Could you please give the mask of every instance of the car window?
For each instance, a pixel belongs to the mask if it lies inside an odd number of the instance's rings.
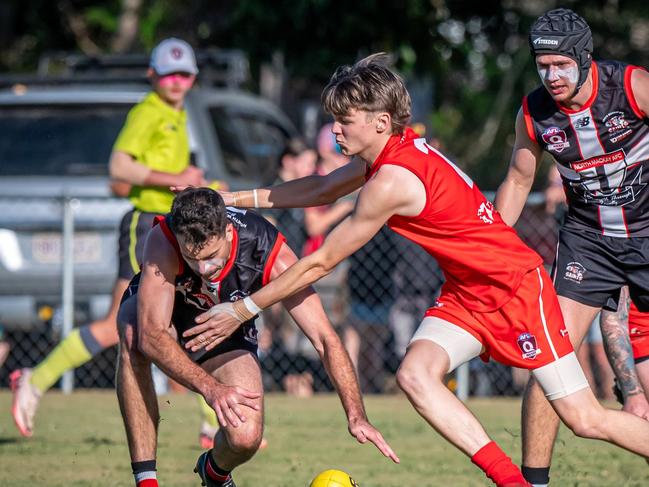
[[[73,105],[0,107],[0,167],[0,176],[58,175],[90,176],[108,174],[108,163],[113,144],[126,118],[130,104],[114,104],[112,105]]]
[[[279,157],[286,145],[289,135],[286,130],[274,122],[255,114],[242,113],[223,107],[211,107],[209,111],[211,120],[218,137],[227,171],[233,176],[244,177],[258,177],[265,183],[270,183],[276,178]]]

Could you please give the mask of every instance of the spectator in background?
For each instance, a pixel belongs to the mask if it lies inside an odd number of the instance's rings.
[[[430,306],[431,300],[438,296],[444,280],[443,274],[436,261],[424,250],[419,246],[397,234],[393,235],[394,247],[398,256],[395,264],[394,275],[395,302],[391,312],[390,321],[394,336],[394,346],[395,352],[400,361],[405,354],[407,346],[417,327],[423,318],[426,311]]]
[[[311,254],[321,246],[328,231],[352,211],[354,204],[351,199],[344,199],[331,205],[307,208],[304,209],[305,215],[305,226],[308,236],[303,252],[303,256]],[[333,124],[326,124],[320,129],[317,139],[317,148],[319,159],[315,173],[319,175],[326,175],[348,163],[350,159],[342,153],[331,131]]]
[[[259,341],[262,369],[270,383],[266,385],[271,389],[280,384],[287,393],[302,397],[313,395],[314,371],[319,375],[327,375],[312,347],[282,305],[278,304],[269,308],[263,315],[263,325],[259,333]],[[280,166],[277,179],[274,184],[278,184],[311,175],[315,172],[318,155],[315,150],[307,146],[301,138],[292,138],[288,142],[280,158]],[[286,238],[288,246],[299,256],[308,238],[304,221],[304,208],[287,208],[267,211],[266,215]]]
[[[315,172],[318,155],[315,150],[307,146],[301,138],[292,138],[288,142],[280,157],[280,166],[277,179],[273,184],[278,184],[311,175]],[[269,211],[267,215],[285,236],[289,247],[299,256],[308,237],[305,227],[304,208],[288,208]]]
[[[394,247],[393,236],[385,225],[371,240],[348,258],[349,266],[347,277],[350,307],[346,325],[344,331],[344,343],[358,374],[361,391],[371,393],[379,393],[383,391],[385,376],[386,343],[390,333],[390,311],[394,302],[394,292],[393,275],[397,259],[397,253]]]
[[[179,39],[170,38],[163,41],[153,50],[147,75],[153,90],[129,112],[126,122],[115,143],[109,164],[111,177],[119,182],[112,187],[119,192],[128,190],[128,197],[134,206],[122,219],[119,229],[119,271],[113,289],[111,306],[105,318],[75,329],[33,370],[28,368],[15,371],[10,375],[15,398],[12,411],[16,425],[23,436],[33,435],[35,413],[41,397],[66,371],[80,366],[105,349],[118,343],[116,317],[121,298],[130,280],[139,269],[145,240],[156,215],[167,213],[174,198],[168,186],[179,185],[206,185],[202,170],[190,165],[190,154],[186,112],[184,108],[185,97],[193,85],[198,71],[193,50],[187,43]],[[211,187],[218,188],[216,181]]]
[[[1,324],[0,327],[0,368],[3,366],[9,354],[11,348],[9,343],[6,340],[4,328]]]

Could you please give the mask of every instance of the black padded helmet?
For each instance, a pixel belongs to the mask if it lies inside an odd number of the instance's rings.
[[[531,27],[529,37],[529,43],[532,55],[547,54],[558,54],[566,56],[572,59],[577,63],[580,73],[576,89],[578,90],[586,81],[591,64],[593,47],[591,30],[586,21],[570,9],[558,8],[547,12],[537,19]]]

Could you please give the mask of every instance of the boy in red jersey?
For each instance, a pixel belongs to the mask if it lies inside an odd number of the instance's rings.
[[[276,302],[318,280],[371,239],[385,223],[396,232],[420,245],[438,261],[447,278],[438,302],[429,311],[414,336],[396,378],[418,412],[436,430],[473,460],[498,486],[529,486],[518,468],[492,440],[472,413],[444,385],[443,378],[448,372],[475,356],[490,357],[508,365],[530,369],[564,422],[579,436],[605,439],[644,456],[649,456],[649,423],[627,413],[602,408],[590,390],[567,335],[552,284],[542,265],[541,258],[522,243],[468,176],[406,127],[410,117],[411,102],[402,79],[386,66],[385,55],[377,54],[337,70],[322,94],[323,107],[334,116],[333,134],[345,154],[356,157],[352,162],[326,176],[312,176],[275,187],[224,194],[227,203],[245,207],[295,207],[326,204],[362,186],[354,212],[329,233],[321,249],[295,263],[272,283],[234,304],[219,304],[197,318],[197,326],[185,332],[195,337],[186,344],[190,347],[228,336],[244,321]]]

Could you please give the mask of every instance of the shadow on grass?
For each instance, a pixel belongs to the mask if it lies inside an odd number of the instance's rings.
[[[107,438],[88,437],[83,440],[83,443],[88,444],[95,446],[112,445],[114,445],[123,444],[114,440]]]
[[[19,439],[20,438],[12,437],[0,437],[0,445],[18,443]]]

